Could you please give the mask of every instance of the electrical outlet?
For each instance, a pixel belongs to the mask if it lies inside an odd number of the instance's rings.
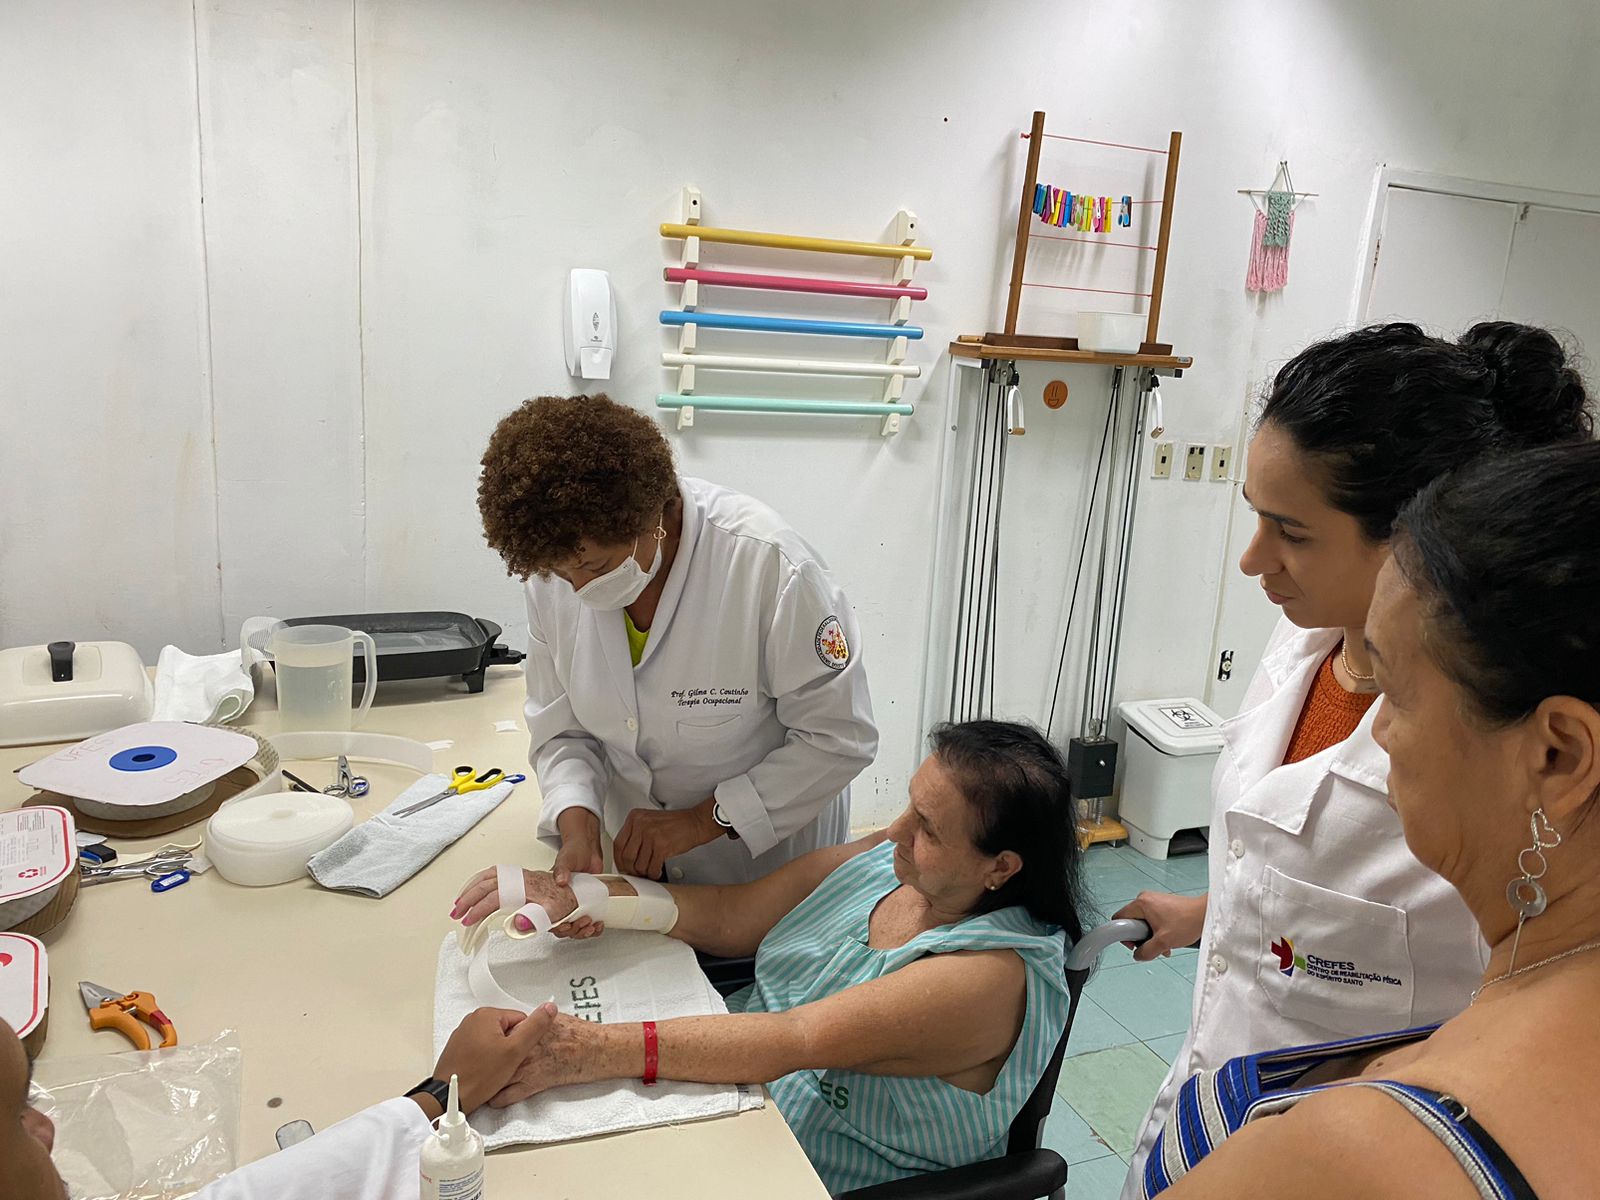
[[[1232,445],[1220,444],[1212,446],[1211,474],[1211,481],[1229,481],[1232,463]]]
[[[1152,477],[1160,479],[1171,478],[1174,443],[1166,441],[1157,443],[1154,449],[1152,464]]]
[[[1190,481],[1200,481],[1203,477],[1206,446],[1198,444],[1189,444],[1186,448],[1186,458],[1184,478]]]

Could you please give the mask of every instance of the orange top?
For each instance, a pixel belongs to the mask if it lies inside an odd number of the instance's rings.
[[[1333,672],[1333,660],[1338,652],[1337,646],[1323,662],[1316,675],[1288,746],[1284,761],[1286,765],[1300,761],[1344,740],[1352,734],[1369,708],[1378,698],[1377,693],[1350,693],[1340,685]]]

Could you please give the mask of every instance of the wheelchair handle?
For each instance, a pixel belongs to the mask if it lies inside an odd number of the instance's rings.
[[[1152,931],[1145,921],[1133,919],[1120,919],[1107,922],[1087,932],[1070,950],[1066,959],[1066,970],[1084,970],[1092,967],[1104,950],[1114,944],[1128,942],[1140,944],[1152,937]]]

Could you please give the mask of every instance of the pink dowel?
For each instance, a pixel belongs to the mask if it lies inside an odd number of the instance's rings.
[[[792,277],[675,267],[665,269],[664,276],[668,282],[697,282],[710,285],[777,291],[891,299],[906,297],[919,301],[927,298],[927,288],[802,277]]]

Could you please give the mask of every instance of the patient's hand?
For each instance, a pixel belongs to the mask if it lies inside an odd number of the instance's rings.
[[[489,1102],[492,1107],[505,1107],[552,1088],[586,1081],[585,1065],[591,1065],[598,1049],[594,1039],[599,1030],[593,1023],[559,1013],[540,1042],[529,1050],[521,1066],[513,1072],[510,1079]]]
[[[452,919],[458,919],[469,929],[493,914],[499,907],[497,870],[490,868],[476,874],[464,888],[456,900],[451,912]],[[550,872],[523,870],[524,900],[541,905],[557,923],[577,908],[577,899],[571,887],[557,883]],[[554,931],[563,936],[564,925]]]

